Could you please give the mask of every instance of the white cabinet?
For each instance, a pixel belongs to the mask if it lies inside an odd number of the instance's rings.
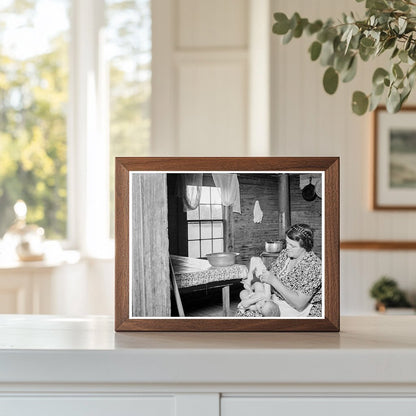
[[[62,416],[171,416],[274,416],[279,415],[302,416],[369,416],[416,416],[416,316],[395,316],[347,317],[341,318],[341,333],[114,333],[114,320],[104,317],[83,317],[73,318],[41,315],[21,316],[0,316],[0,416],[41,416],[58,414]]]
[[[402,416],[414,416],[416,413],[416,398],[358,398],[354,397],[346,398],[333,398],[327,397],[315,398],[311,397],[307,398],[303,397],[286,398],[264,397],[224,397],[221,401],[221,416],[251,416],[259,414],[263,416],[289,415],[294,416],[301,416],[305,415],[312,416],[348,416],[355,415],[378,416],[390,416],[396,414]]]
[[[160,416],[175,416],[175,400],[173,396],[145,397],[112,397],[92,396],[84,397],[70,396],[66,397],[46,396],[41,397],[28,397],[0,398],[0,404],[1,414],[9,416],[24,416],[29,415],[34,416],[41,415],[78,416]]]

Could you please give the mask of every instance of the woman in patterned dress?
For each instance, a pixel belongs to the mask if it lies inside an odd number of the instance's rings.
[[[286,249],[282,250],[278,257],[272,264],[269,270],[263,272],[260,278],[262,282],[270,284],[277,297],[283,300],[293,308],[300,312],[311,304],[312,306],[308,316],[317,317],[322,317],[322,270],[321,259],[312,251],[313,245],[313,231],[309,225],[303,224],[295,224],[286,231]]]

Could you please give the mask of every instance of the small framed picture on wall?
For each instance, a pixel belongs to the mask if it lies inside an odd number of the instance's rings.
[[[116,293],[115,330],[120,331],[339,331],[339,158],[116,158]]]
[[[405,107],[399,113],[393,114],[388,113],[385,107],[381,107],[375,110],[373,122],[374,126],[373,167],[373,209],[378,210],[416,210],[416,107]]]

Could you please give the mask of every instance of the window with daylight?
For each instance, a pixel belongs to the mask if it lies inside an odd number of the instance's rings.
[[[31,1],[3,0],[0,6],[0,187],[0,239],[14,220],[13,206],[18,199],[23,199],[28,207],[27,222],[38,224],[45,229],[47,238],[66,239],[67,231],[67,115],[69,69],[70,13],[71,7],[70,0],[35,0]]]
[[[106,0],[106,19],[107,59],[109,71],[109,128],[110,144],[109,148],[110,172],[110,235],[114,237],[114,161],[116,156],[144,156],[149,154],[151,118],[150,113],[152,41],[151,0]]]
[[[205,257],[208,254],[215,252],[222,252],[224,247],[224,222],[220,188],[206,186],[202,186],[200,204],[195,210],[189,211],[187,213],[188,247],[188,257],[199,258]]]
[[[13,206],[18,199],[24,200],[28,206],[27,222],[44,227],[47,239],[67,240],[66,246],[75,248],[92,247],[100,251],[99,245],[106,239],[109,243],[114,233],[114,156],[145,156],[149,154],[151,117],[150,112],[152,44],[152,27],[151,0],[2,0],[0,6],[0,240],[14,220]]]

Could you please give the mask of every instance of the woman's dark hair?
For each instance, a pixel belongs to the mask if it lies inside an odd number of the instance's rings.
[[[314,233],[310,226],[306,224],[295,224],[289,228],[286,232],[286,236],[290,239],[299,242],[300,247],[302,247],[308,252],[312,250],[314,242]]]

